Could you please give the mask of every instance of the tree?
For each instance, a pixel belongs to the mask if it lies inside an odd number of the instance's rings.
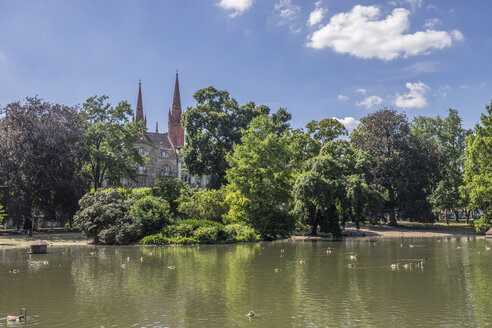
[[[191,191],[189,186],[185,183],[177,179],[160,179],[156,185],[152,189],[152,195],[163,199],[169,203],[170,208],[170,212],[173,218],[180,216],[181,212],[177,209],[180,203],[180,198],[185,197],[191,195]]]
[[[183,214],[184,217],[188,219],[204,219],[213,221],[222,222],[223,216],[227,213],[228,209],[225,200],[226,192],[225,187],[217,190],[208,190],[206,189],[197,191],[190,195],[184,195],[180,197],[179,202],[178,211]]]
[[[138,230],[139,237],[143,237],[149,235],[157,233],[166,225],[172,223],[172,218],[169,209],[168,201],[149,195],[137,199],[133,205],[129,209],[129,215],[136,225]]]
[[[127,214],[135,199],[126,199],[122,193],[114,189],[110,189],[87,193],[80,201],[80,209],[74,217],[75,225],[84,233],[86,237],[93,238],[95,244],[127,244],[132,241],[137,239],[139,234],[139,227],[133,219]]]
[[[335,237],[341,237],[340,223],[351,220],[359,227],[360,222],[364,221],[367,216],[378,215],[382,201],[382,197],[375,189],[370,186],[374,176],[370,173],[371,158],[367,153],[353,148],[347,141],[340,140],[326,142],[322,148],[319,155],[308,160],[303,167],[303,171],[297,178],[293,188],[295,211],[300,216],[301,222],[312,227],[312,235],[316,235],[318,226],[320,226],[322,232],[329,232]]]
[[[275,121],[266,115],[262,115],[253,119],[249,128],[244,134],[239,144],[234,145],[234,152],[229,154],[227,158],[230,168],[226,173],[228,182],[227,191],[227,199],[230,205],[230,209],[224,220],[228,223],[243,222],[252,226],[263,238],[272,239],[289,236],[295,226],[295,220],[289,213],[288,204],[290,200],[290,188],[293,181],[292,169],[289,163],[292,157],[288,142],[290,137],[286,134],[280,136]]]
[[[6,215],[5,216],[5,211],[2,205],[0,203],[0,224],[2,224],[3,220],[4,219]]]
[[[87,187],[86,178],[81,171],[86,155],[81,146],[82,126],[83,122],[76,108],[46,102],[38,98],[26,98],[25,103],[15,102],[6,106],[2,111],[5,115],[0,124],[0,186],[9,217],[14,219],[15,224],[20,224],[24,220],[25,228],[32,228],[30,219],[34,209],[42,211],[48,219],[70,220],[77,208],[77,201],[85,192]]]
[[[238,102],[225,91],[220,91],[211,86],[197,91],[194,96],[197,103],[195,107],[189,108],[183,115],[183,124],[186,131],[186,143],[183,154],[185,166],[191,174],[204,175],[210,175],[210,188],[217,189],[226,182],[225,173],[229,166],[226,159],[227,153],[231,152],[235,144],[241,143],[242,131],[248,127],[252,119],[260,115],[269,115],[270,109],[266,106],[257,106],[252,102],[239,106]],[[287,122],[291,115],[281,108],[274,116],[274,122],[277,130],[284,130],[288,126]]]
[[[465,150],[464,177],[464,185],[461,190],[469,198],[471,207],[482,211],[481,217],[474,222],[476,230],[480,232],[484,232],[491,227],[492,217],[492,122],[492,103],[486,107],[486,113],[481,115],[481,126],[479,123],[474,127],[473,134],[467,137],[467,145]]]
[[[466,137],[470,132],[462,128],[462,121],[455,109],[449,109],[448,116],[444,118],[439,117],[433,118],[419,116],[412,121],[412,134],[421,140],[423,144],[434,143],[439,150],[439,159],[438,161],[439,177],[435,187],[429,194],[429,198],[434,208],[441,210],[449,210],[454,212],[456,221],[458,218],[458,209],[465,207],[465,202],[460,193],[459,188],[463,182],[463,173],[465,142]],[[445,219],[449,220],[449,213]]]
[[[426,191],[433,181],[437,166],[435,162],[435,149],[430,145],[410,135],[410,126],[405,115],[399,114],[393,109],[382,109],[361,119],[361,123],[354,131],[351,136],[351,141],[355,147],[369,153],[374,159],[371,171],[375,178],[374,182],[380,191],[387,195],[386,209],[389,214],[389,225],[396,225],[396,210],[403,217],[414,220],[432,220],[431,208],[426,199]]]
[[[123,177],[134,179],[136,175],[136,166],[144,163],[145,159],[133,145],[139,139],[144,128],[141,122],[130,122],[129,118],[132,114],[130,105],[126,101],[120,102],[115,108],[105,101],[109,98],[104,95],[100,97],[95,96],[88,98],[83,105],[83,109],[81,113],[86,120],[85,132],[83,137],[85,146],[89,155],[89,160],[85,167],[86,171],[90,174],[92,183],[94,190],[98,190],[102,186],[104,181],[107,180],[108,184],[114,186],[119,186]]]

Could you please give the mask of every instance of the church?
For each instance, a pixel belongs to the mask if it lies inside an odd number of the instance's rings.
[[[175,178],[186,182],[192,186],[197,186],[206,187],[208,183],[206,176],[201,177],[189,175],[183,167],[182,152],[184,144],[184,129],[182,125],[182,112],[179,85],[178,73],[176,71],[176,76],[172,106],[169,110],[168,115],[168,132],[159,132],[158,122],[156,121],[155,132],[148,132],[146,115],[144,114],[141,83],[139,82],[138,96],[136,109],[133,120],[139,122],[143,122],[145,128],[140,138],[135,145],[139,152],[147,157],[147,163],[143,166],[136,167],[137,173],[136,180],[127,179],[123,179],[122,183],[124,186],[141,187],[152,187],[161,179],[170,179]]]

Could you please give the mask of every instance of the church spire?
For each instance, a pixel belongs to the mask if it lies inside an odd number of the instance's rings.
[[[137,122],[145,120],[144,119],[143,109],[142,96],[141,86],[141,82],[139,79],[139,88],[137,105],[136,110],[136,117],[135,119]]]
[[[181,112],[180,94],[179,87],[178,72],[176,69],[176,77],[175,84],[173,102],[172,109],[173,113],[175,110],[179,110]]]
[[[158,121],[156,121],[156,133],[158,133]]]

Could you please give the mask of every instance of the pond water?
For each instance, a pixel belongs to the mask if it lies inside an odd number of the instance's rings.
[[[465,237],[457,238],[372,241],[368,239],[348,239],[342,242],[268,242],[233,245],[206,245],[187,247],[126,247],[50,246],[46,255],[28,255],[26,249],[0,249],[0,326],[47,327],[304,327],[481,327],[492,324],[492,250],[486,250],[492,243],[480,238]],[[18,314],[20,308],[27,308],[28,319],[26,324],[6,323],[7,314]],[[250,310],[256,313],[251,319],[246,315]],[[393,270],[390,264],[400,264]],[[15,268],[19,273],[10,273]]]

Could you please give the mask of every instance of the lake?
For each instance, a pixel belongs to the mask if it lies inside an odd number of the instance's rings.
[[[0,327],[264,327],[482,327],[492,324],[492,250],[486,250],[492,243],[476,237],[388,240],[348,239],[341,242],[281,241],[231,245],[205,245],[186,247],[135,247],[49,246],[46,255],[29,255],[26,248],[0,249]],[[18,315],[20,308],[27,308],[27,324],[6,323],[7,314]],[[251,319],[246,315],[250,310],[256,313]],[[13,268],[19,273],[10,273]]]

